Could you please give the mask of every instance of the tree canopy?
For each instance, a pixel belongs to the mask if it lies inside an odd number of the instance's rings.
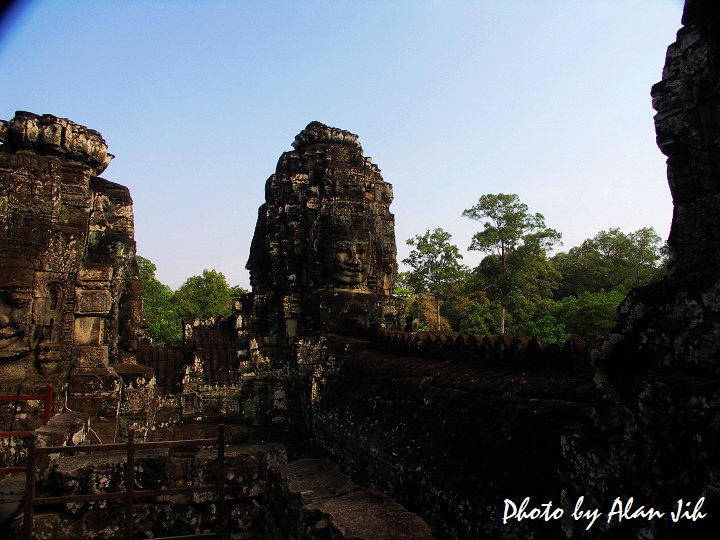
[[[662,241],[652,228],[645,228],[626,234],[614,227],[606,231],[602,231],[566,253],[559,253],[553,257],[553,263],[563,276],[556,296],[578,295],[583,292],[596,292],[616,289],[626,292],[632,288],[660,279],[664,272],[662,257]]]
[[[137,255],[140,276],[143,283],[143,299],[145,312],[149,326],[146,332],[153,340],[154,345],[161,347],[181,344],[181,335],[182,337],[180,319],[172,302],[173,292],[171,288],[161,283],[155,276],[156,267],[150,260]]]
[[[230,287],[225,277],[220,271],[204,269],[201,275],[189,277],[175,292],[173,296],[173,305],[182,319],[201,318],[215,318],[227,316],[230,311],[231,299],[246,291],[238,287]]]
[[[463,277],[467,268],[458,262],[462,257],[456,245],[450,243],[451,235],[439,227],[431,231],[428,229],[424,235],[417,235],[413,238],[407,240],[407,244],[414,247],[409,256],[402,261],[413,269],[407,274],[407,285],[417,294],[427,293],[435,297],[436,317],[436,328],[440,328],[440,307],[441,297],[445,295],[453,284]]]
[[[155,278],[156,266],[148,259],[138,256],[137,260],[144,289],[144,306],[149,325],[147,332],[156,346],[169,346],[181,344],[182,338],[181,320],[199,318],[205,319],[227,316],[230,312],[231,299],[247,292],[242,288],[229,286],[225,277],[221,272],[205,269],[201,275],[190,277],[175,291]]]
[[[478,270],[484,278],[489,297],[498,301],[500,311],[499,332],[505,333],[506,311],[515,303],[522,303],[547,294],[554,286],[559,276],[546,257],[546,249],[560,241],[561,234],[545,225],[544,217],[541,213],[530,214],[526,204],[522,203],[517,195],[500,193],[481,196],[477,204],[463,212],[463,216],[482,223],[484,228],[474,235],[469,249],[482,251],[488,254],[481,262]]]
[[[664,272],[664,246],[653,228],[643,228],[627,234],[616,228],[601,231],[578,246],[549,258],[547,251],[560,242],[560,232],[546,226],[544,215],[531,212],[516,194],[501,194],[482,195],[477,204],[463,212],[463,216],[481,223],[483,227],[473,236],[470,248],[487,254],[471,272],[460,266],[458,249],[450,249],[444,257],[442,246],[452,246],[449,233],[437,228],[407,242],[416,248],[404,262],[411,266],[411,271],[401,274],[395,290],[406,299],[406,312],[419,318],[423,327],[430,328],[431,309],[428,300],[416,296],[420,292],[435,297],[434,327],[470,334],[494,334],[506,332],[535,336],[547,343],[559,343],[574,335],[590,338],[608,333],[616,321],[616,309],[629,289],[660,279]]]

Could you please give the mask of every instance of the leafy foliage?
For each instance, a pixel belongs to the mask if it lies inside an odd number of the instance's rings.
[[[546,227],[543,215],[538,213],[530,214],[526,205],[520,201],[518,195],[499,194],[481,195],[477,204],[463,212],[463,216],[483,223],[483,229],[474,235],[469,249],[482,251],[488,254],[481,262],[478,271],[485,279],[489,296],[500,304],[499,332],[505,332],[506,311],[513,308],[513,300],[529,300],[545,296],[554,287],[559,276],[546,257],[546,250],[560,240],[561,234],[553,229]]]
[[[227,316],[230,310],[231,299],[244,291],[237,287],[230,287],[224,275],[220,272],[205,269],[201,275],[188,278],[173,295],[173,304],[181,319],[204,318]]]
[[[497,255],[502,263],[506,262],[507,256],[524,246],[528,252],[550,247],[561,239],[561,234],[556,231],[545,226],[543,214],[529,214],[527,205],[521,202],[516,194],[505,194],[499,193],[480,196],[478,203],[472,207],[463,211],[463,216],[473,220],[483,222],[483,230],[474,235],[469,249]]]
[[[436,331],[449,333],[453,331],[452,325],[447,318],[441,315],[438,318],[437,309],[434,298],[424,295],[416,294],[406,298],[404,315],[414,317],[418,323],[418,331]]]
[[[626,234],[615,228],[601,232],[565,253],[559,253],[551,260],[562,275],[562,280],[556,296],[560,298],[569,295],[576,295],[582,292],[596,292],[617,289],[626,292],[630,289],[660,279],[664,272],[664,265],[662,259],[662,241],[652,228],[645,228]]]
[[[625,293],[619,290],[580,293],[577,297],[569,296],[560,300],[558,315],[565,325],[567,332],[589,338],[607,334],[612,328],[616,321],[616,309],[625,297]]]
[[[572,335],[577,335],[587,338],[591,338],[608,334],[615,324],[617,307],[624,298],[625,294],[617,289],[612,291],[583,292],[576,296],[568,296],[558,301],[545,299],[534,306],[534,314],[521,324],[520,333],[537,337],[546,343],[562,343]]]
[[[559,304],[549,299],[545,299],[534,306],[535,309],[532,317],[530,317],[523,322],[520,329],[520,333],[538,338],[544,343],[561,343],[569,339],[571,335],[568,331],[564,321],[558,316]]]
[[[180,319],[172,303],[173,291],[168,286],[161,283],[155,276],[156,267],[150,260],[137,255],[137,260],[141,279],[143,283],[143,295],[144,307],[149,326],[146,332],[152,338],[155,345],[161,347],[166,346],[179,345],[182,339]]]
[[[397,276],[396,280],[393,286],[393,294],[401,298],[406,298],[410,297],[413,293],[413,289],[409,282],[410,272],[400,272]]]
[[[462,258],[457,246],[449,242],[451,235],[439,227],[432,231],[428,230],[424,235],[417,235],[412,239],[407,239],[407,244],[415,247],[403,262],[414,269],[408,273],[407,283],[416,293],[429,292],[435,297],[446,293],[453,283],[462,277],[466,269],[457,261]]]
[[[458,262],[462,257],[456,245],[450,243],[451,235],[439,227],[432,231],[428,229],[424,235],[417,235],[413,238],[407,240],[407,244],[414,247],[409,256],[402,261],[412,267],[412,271],[407,274],[407,285],[417,294],[427,293],[435,297],[436,317],[436,328],[440,328],[440,307],[441,297],[446,295],[454,283],[461,279],[466,272],[466,268]]]
[[[468,303],[465,308],[458,329],[460,333],[472,335],[485,335],[497,332],[497,325],[499,306],[497,303],[487,301],[483,302],[474,301]]]
[[[461,333],[485,335],[505,332],[536,336],[546,343],[562,343],[572,335],[590,338],[608,333],[615,324],[617,307],[629,289],[660,279],[665,271],[664,250],[660,239],[651,227],[626,234],[615,228],[601,232],[566,253],[559,253],[549,260],[546,251],[560,240],[561,234],[546,226],[542,214],[531,214],[516,194],[482,195],[476,205],[462,212],[464,216],[482,223],[482,229],[474,235],[470,247],[487,253],[476,269],[469,272],[458,264],[459,252],[449,241],[450,235],[439,228],[407,241],[416,248],[404,262],[412,266],[412,271],[400,274],[395,291],[406,299],[406,311],[420,319],[420,329],[430,329],[430,301],[418,297],[417,293],[432,294],[436,300],[435,326],[445,330],[448,326]]]
[[[214,270],[204,270],[202,275],[189,277],[183,285],[174,292],[155,277],[156,267],[149,259],[138,256],[137,260],[144,289],[143,297],[145,310],[149,325],[147,332],[157,347],[178,345],[182,343],[181,320],[185,319],[227,316],[230,311],[230,300],[246,292],[243,288],[229,286],[224,275]]]

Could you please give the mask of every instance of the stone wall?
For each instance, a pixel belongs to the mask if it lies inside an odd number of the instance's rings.
[[[277,466],[267,485],[265,508],[267,520],[263,537],[269,540],[295,540],[315,538],[332,539],[413,540],[427,540],[434,538],[427,524],[383,493],[358,486],[347,476],[341,472],[337,464],[323,459],[303,459]]]
[[[296,345],[298,368],[292,387],[295,427],[341,465],[357,483],[380,489],[428,521],[440,538],[657,538],[712,538],[720,508],[713,480],[715,474],[717,381],[674,376],[632,375],[624,382],[608,380],[600,346],[590,353],[596,368],[577,371],[533,364],[404,356],[378,351],[370,341],[331,335],[301,339]],[[696,502],[705,496],[703,509],[711,519],[676,523],[669,520],[606,522],[607,515],[617,497],[666,511],[675,510],[679,499]],[[533,521],[502,523],[503,500],[521,501],[529,496],[536,506],[550,501],[566,510],[565,519],[548,523]],[[587,532],[586,521],[570,519],[570,513],[581,495],[586,508],[600,508],[605,516]]]
[[[234,444],[225,448],[226,526],[234,540],[252,539],[305,540],[324,538],[340,540],[367,539],[378,540],[391,539],[424,540],[432,538],[430,530],[422,520],[382,493],[357,486],[334,463],[322,460],[305,459],[287,463],[284,447],[272,444]],[[124,500],[112,500],[84,503],[67,503],[36,509],[34,537],[40,540],[63,540],[71,537],[108,540],[124,538]],[[43,468],[37,487],[42,496],[94,493],[107,493],[123,491],[126,460],[115,452],[61,456]],[[133,515],[136,536],[148,537],[208,533],[214,532],[217,522],[217,500],[214,492],[161,497],[151,502],[137,501]],[[137,450],[135,464],[136,489],[157,489],[215,484],[217,476],[216,448],[189,448]],[[184,436],[209,437],[207,430],[196,431],[181,429]],[[228,439],[236,439],[237,433],[227,432]],[[16,520],[14,533],[19,530],[20,520]]]
[[[183,349],[179,347],[158,347],[146,345],[139,348],[137,358],[137,362],[152,369],[154,373],[159,394],[164,397],[176,395],[179,395],[181,389],[182,379],[185,372],[185,354]]]
[[[274,468],[287,462],[284,451],[279,445],[245,445],[227,446],[225,453],[225,479],[227,494],[228,525],[234,539],[255,539],[261,535],[266,523],[264,508],[265,486]],[[101,539],[106,540],[124,538],[124,503],[121,499],[86,503],[68,503],[37,509],[35,515],[34,538],[41,540],[63,540],[68,538]],[[123,491],[125,460],[114,453],[104,453],[65,455],[54,460],[42,473],[37,487],[39,493],[49,496]],[[186,495],[165,496],[150,502],[137,501],[133,518],[135,530],[144,537],[181,535],[215,532],[217,510],[215,493],[211,492]],[[140,450],[136,453],[135,474],[137,489],[154,489],[213,484],[216,478],[216,448],[189,448],[170,451],[166,449]]]
[[[562,534],[561,524],[501,527],[502,500],[507,497],[519,500],[530,494],[544,501],[569,498],[573,495],[563,473],[566,463],[563,453],[564,439],[592,429],[595,394],[591,373],[555,369],[534,365],[518,366],[510,364],[398,356],[376,350],[369,341],[329,335],[299,343],[298,376],[295,387],[296,409],[303,429],[358,483],[380,489],[426,519],[440,538],[471,538],[500,537],[503,533],[538,538],[556,538]]]
[[[141,347],[138,356],[138,363],[151,368],[155,372],[160,403],[153,426],[166,427],[176,423],[236,423],[245,425],[287,427],[288,423],[287,387],[292,357],[290,349],[282,346],[270,346],[259,337],[252,337],[246,325],[239,301],[229,318],[183,321],[184,342],[182,347],[159,348],[148,346]]]
[[[590,347],[580,336],[574,336],[562,344],[553,344],[545,345],[538,339],[525,336],[513,336],[509,334],[480,336],[476,335],[457,335],[429,332],[409,332],[385,329],[369,323],[358,323],[349,334],[370,340],[376,349],[404,356],[453,360],[513,364],[520,366],[530,365],[565,369],[578,371],[590,369],[591,349],[602,349],[603,339],[599,338],[590,343]]]

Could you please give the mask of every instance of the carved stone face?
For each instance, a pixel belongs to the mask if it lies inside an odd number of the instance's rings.
[[[14,360],[28,354],[35,346],[37,340],[32,331],[32,307],[33,303],[32,292],[33,270],[24,268],[1,268],[0,277],[0,361]]]
[[[349,239],[335,241],[332,246],[332,253],[330,273],[332,280],[341,285],[350,286],[358,286],[366,282],[368,275],[369,268],[368,245],[368,241]]]

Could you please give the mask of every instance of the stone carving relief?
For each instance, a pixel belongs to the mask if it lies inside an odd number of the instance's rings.
[[[82,364],[86,356],[99,366],[136,351],[145,321],[142,306],[142,290],[136,263],[131,199],[126,188],[96,177],[112,159],[100,134],[68,120],[47,115],[18,112],[12,120],[0,122],[0,298],[0,376],[13,379],[35,374],[65,373],[73,362]]]
[[[275,320],[276,326],[264,329],[271,334],[288,337],[304,332],[333,330],[339,322],[350,320],[378,320],[397,316],[395,302],[390,295],[397,270],[393,215],[389,211],[393,188],[384,181],[377,166],[364,156],[357,135],[313,121],[294,138],[293,151],[283,153],[279,160],[276,171],[266,182],[266,202],[260,208],[247,267],[250,271],[255,320]]]
[[[343,203],[325,205],[321,213],[320,234],[321,256],[324,276],[330,280],[325,284],[330,286],[368,291],[368,278],[373,266],[373,258],[370,250],[374,245],[371,232],[375,221],[372,211],[361,204]]]

